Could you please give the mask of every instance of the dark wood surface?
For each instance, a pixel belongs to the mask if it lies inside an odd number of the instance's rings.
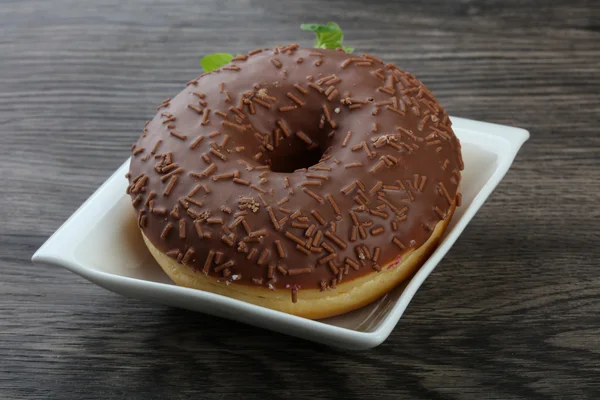
[[[0,286],[0,399],[122,399],[245,398],[376,399],[382,398],[459,399],[600,399],[600,2],[592,0],[502,1],[427,0],[386,2],[359,0],[258,1],[46,0],[31,1],[7,0],[0,2]],[[199,58],[208,52],[242,50],[297,41],[308,46],[313,38],[298,29],[301,22],[336,20],[345,30],[347,44],[382,57],[418,75],[453,115],[523,127],[532,134],[509,173],[417,295],[387,342],[372,351],[343,352],[236,323],[116,296],[62,269],[30,264],[31,255],[128,155],[129,148],[160,101],[179,92],[184,82],[200,73]]]

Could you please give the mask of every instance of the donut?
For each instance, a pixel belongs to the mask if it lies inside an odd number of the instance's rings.
[[[459,188],[463,166],[460,143],[451,127],[451,120],[430,91],[413,75],[368,53],[360,56],[337,50],[305,48],[294,44],[254,50],[236,57],[225,66],[191,80],[178,95],[161,103],[154,118],[147,122],[132,150],[127,189],[143,239],[154,258],[177,285],[207,291],[309,319],[325,318],[354,310],[376,300],[412,275],[435,249],[461,199]]]

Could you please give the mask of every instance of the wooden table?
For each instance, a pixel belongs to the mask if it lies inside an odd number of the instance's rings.
[[[600,3],[586,0],[524,1],[358,1],[196,1],[106,0],[98,1],[4,1],[0,9],[0,223],[0,399],[67,399],[234,398],[276,398],[345,399],[414,398],[493,399],[600,398]],[[200,72],[199,57],[213,51],[233,52],[296,41],[309,46],[312,34],[299,31],[299,23],[334,20],[344,28],[347,44],[382,57],[416,74],[433,90],[452,115],[523,127],[532,133],[510,172],[418,294],[388,341],[370,352],[342,352],[237,323],[116,296],[62,269],[32,265],[29,257],[129,154],[129,148],[160,101],[177,93],[186,81]]]

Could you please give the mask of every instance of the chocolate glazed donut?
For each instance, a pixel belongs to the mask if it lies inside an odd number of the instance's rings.
[[[460,147],[448,116],[431,93],[412,75],[371,55],[356,56],[339,51],[301,48],[296,44],[272,49],[258,49],[236,58],[228,65],[194,79],[174,99],[164,101],[132,149],[128,189],[146,245],[162,267],[177,284],[214,292],[308,318],[321,318],[352,310],[380,297],[414,272],[436,245],[461,198],[458,190],[463,166]]]

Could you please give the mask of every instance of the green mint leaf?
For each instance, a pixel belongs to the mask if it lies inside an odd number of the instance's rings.
[[[201,65],[205,72],[209,72],[219,68],[229,63],[235,57],[231,54],[225,53],[214,53],[203,57],[201,60]]]
[[[329,22],[325,25],[317,24],[301,24],[301,29],[307,31],[315,32],[316,36],[314,43],[314,47],[316,48],[335,49],[341,47],[347,52],[351,53],[354,49],[354,48],[347,46],[342,46],[343,40],[343,34],[342,30],[336,22]]]
[[[316,33],[319,32],[332,32],[336,30],[333,26],[329,25],[313,24],[301,24],[301,29],[307,31],[312,31]]]
[[[320,48],[325,48],[334,49],[340,47],[343,41],[343,33],[339,25],[333,22],[328,22],[324,29],[317,32],[317,39],[314,44],[320,43]]]

